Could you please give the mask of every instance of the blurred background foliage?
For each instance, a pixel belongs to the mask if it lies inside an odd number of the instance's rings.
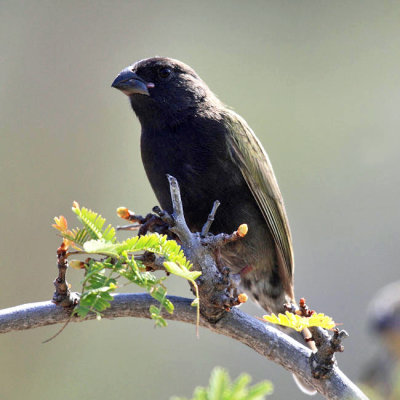
[[[140,129],[126,98],[109,86],[119,70],[139,59],[156,55],[175,57],[191,65],[222,100],[244,116],[269,152],[286,203],[294,239],[297,297],[305,296],[310,306],[335,318],[350,334],[344,354],[338,356],[340,367],[355,381],[378,348],[366,325],[366,305],[380,287],[399,278],[399,229],[400,61],[400,4],[396,1],[201,1],[40,1],[0,0],[0,179],[1,185],[0,308],[51,298],[56,270],[55,250],[61,241],[50,226],[54,215],[64,214],[72,221],[70,209],[73,199],[102,213],[111,223],[119,223],[114,210],[122,204],[140,213],[147,213],[156,202],[144,173],[139,152]],[[274,399],[302,398],[289,374],[238,343],[202,330],[198,341],[194,327],[172,322],[167,329],[154,329],[151,321],[121,319],[69,325],[62,335],[46,345],[40,343],[58,330],[56,326],[5,335],[1,338],[0,397],[6,399],[29,399],[112,398],[168,399],[172,395],[190,396],[197,384],[205,386],[215,364],[227,369],[233,378],[245,370],[255,383],[266,378],[274,382]],[[173,279],[169,285],[169,293],[189,296],[188,285]],[[80,273],[70,270],[69,279],[75,289],[79,289]],[[260,317],[264,312],[248,304],[244,309]]]

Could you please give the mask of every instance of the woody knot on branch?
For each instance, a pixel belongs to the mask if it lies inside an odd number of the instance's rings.
[[[247,234],[247,227],[243,225],[238,230],[231,234],[223,234],[213,235],[208,233],[220,202],[215,201],[211,211],[201,231],[201,232],[192,233],[188,227],[185,219],[184,214],[179,186],[177,180],[173,176],[167,175],[170,187],[173,213],[171,215],[166,211],[156,207],[153,210],[163,222],[167,224],[171,233],[177,236],[187,258],[191,260],[194,269],[203,273],[196,281],[199,288],[200,306],[200,311],[203,317],[210,322],[215,322],[222,318],[226,312],[230,311],[232,307],[240,304],[246,301],[246,296],[240,293],[233,278],[229,268],[217,265],[216,259],[216,255],[221,247],[228,243],[239,239]]]
[[[313,377],[317,379],[326,379],[330,377],[334,369],[338,365],[335,357],[335,353],[345,351],[341,341],[349,336],[345,330],[334,329],[332,337],[326,330],[319,327],[312,327],[310,330],[314,341],[317,348],[317,352],[311,354],[310,360],[310,364]]]
[[[308,328],[312,336],[312,337],[305,340],[310,341],[314,341],[317,351],[312,353],[310,357],[310,364],[312,375],[315,379],[326,379],[330,377],[337,364],[335,353],[344,351],[342,340],[349,336],[345,330],[333,329],[333,335],[331,336],[326,329],[316,326],[312,326]],[[311,317],[316,312],[309,309],[304,298],[301,298],[298,307],[292,304],[286,305],[286,309],[289,311],[307,318]]]

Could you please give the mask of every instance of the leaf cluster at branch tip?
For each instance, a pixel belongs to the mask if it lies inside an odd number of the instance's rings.
[[[286,311],[285,314],[279,314],[278,316],[274,314],[262,316],[265,320],[271,323],[289,327],[297,331],[301,331],[306,328],[313,327],[320,327],[326,329],[333,329],[336,325],[332,318],[322,313],[314,313],[309,317],[305,317]]]
[[[197,271],[190,271],[192,265],[186,258],[179,244],[173,240],[168,240],[167,236],[154,233],[143,236],[135,236],[122,241],[117,241],[115,228],[111,225],[105,226],[106,220],[101,215],[74,202],[72,209],[83,226],[69,230],[66,218],[62,216],[53,218],[55,222],[54,226],[64,239],[65,248],[71,247],[76,250],[70,253],[90,256],[84,261],[74,260],[70,262],[72,267],[85,270],[85,275],[82,281],[82,292],[79,304],[75,308],[73,312],[83,318],[90,312],[95,312],[99,320],[103,311],[110,306],[110,303],[113,299],[112,294],[118,286],[118,282],[123,278],[128,282],[145,289],[150,295],[160,303],[159,307],[152,305],[149,311],[157,326],[166,326],[166,322],[161,314],[163,308],[170,314],[174,309],[173,304],[166,298],[167,290],[164,284],[166,277],[157,278],[152,272],[146,271],[146,267],[141,260],[135,259],[135,255],[150,252],[162,258],[165,271],[190,281],[198,294],[195,281],[202,273]],[[199,308],[199,300],[197,295],[194,305]]]

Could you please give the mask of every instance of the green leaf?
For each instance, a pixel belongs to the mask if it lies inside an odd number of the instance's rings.
[[[208,388],[197,387],[191,400],[263,400],[268,395],[272,393],[272,384],[267,381],[260,382],[260,383],[249,388],[248,385],[251,381],[250,375],[244,374],[240,375],[235,382],[231,383],[228,373],[223,369],[217,366],[212,372]],[[179,398],[175,397],[170,400],[186,400],[183,398]]]
[[[241,374],[236,380],[233,384],[231,390],[231,399],[229,400],[239,400],[243,398],[247,393],[247,386],[251,381],[251,377],[247,374]]]
[[[118,245],[111,242],[107,242],[103,239],[99,239],[95,240],[93,239],[88,241],[87,241],[83,244],[83,248],[85,252],[89,253],[93,253],[109,255],[109,256],[118,257],[119,253],[118,255],[117,249]]]
[[[157,327],[165,327],[167,326],[167,322],[165,320],[161,315],[161,309],[153,305],[151,305],[149,309],[151,317],[155,322]]]
[[[71,235],[67,233],[61,233],[62,236],[78,245],[82,245],[88,240],[90,240],[90,236],[86,229],[84,228],[82,229],[76,228],[71,231],[72,235]]]
[[[172,314],[174,309],[173,303],[169,301],[166,297],[166,289],[160,286],[156,287],[153,287],[150,291],[150,295],[161,303],[170,314]]]
[[[93,239],[104,239],[105,241],[114,242],[115,240],[115,229],[109,224],[106,229],[103,230],[103,227],[106,220],[100,215],[95,212],[84,207],[80,208],[76,207],[73,207],[72,210],[77,216],[84,226],[89,236]]]
[[[192,272],[178,264],[175,262],[167,261],[163,263],[163,264],[167,271],[177,276],[181,277],[190,281],[194,281],[195,280],[201,275],[201,271],[192,271]]]
[[[197,400],[209,400],[208,393],[206,389],[204,388],[196,388],[194,395],[194,398]]]
[[[210,384],[208,394],[209,400],[223,400],[224,393],[230,384],[230,380],[229,376],[226,371],[221,368],[217,367],[212,371],[210,380]]]
[[[190,271],[192,265],[186,258],[179,244],[173,240],[168,240],[167,236],[154,233],[143,236],[136,236],[123,241],[117,241],[115,229],[111,225],[105,226],[106,220],[99,214],[85,207],[81,207],[75,201],[72,210],[84,227],[69,230],[65,218],[61,216],[55,219],[55,226],[65,239],[69,239],[77,251],[75,254],[84,253],[90,254],[92,258],[84,264],[86,273],[82,281],[82,292],[81,299],[74,312],[83,318],[90,312],[96,313],[97,317],[101,319],[101,312],[110,307],[110,303],[113,299],[112,294],[116,287],[117,280],[124,278],[131,283],[143,288],[160,303],[160,307],[152,308],[150,312],[157,326],[165,326],[166,322],[161,316],[163,308],[171,314],[175,308],[167,297],[167,291],[164,282],[167,278],[163,277],[159,278],[147,270],[141,261],[133,259],[136,252],[151,252],[165,260],[166,270],[191,282],[197,297],[192,304],[197,307],[197,317],[199,321],[199,307],[198,290],[195,280],[202,274],[197,271]],[[101,257],[105,255],[110,257],[106,260],[95,260],[97,255]],[[78,262],[78,266],[82,268],[82,262]]]
[[[273,385],[269,382],[260,382],[260,383],[252,387],[249,391],[246,399],[251,400],[260,400],[264,399],[265,396],[272,394],[273,390]]]
[[[130,238],[119,244],[117,251],[121,254],[124,250],[130,253],[146,250],[162,256],[168,261],[176,262],[187,269],[191,269],[191,263],[186,258],[180,246],[173,240],[167,240],[167,235],[160,235],[155,233],[144,236]]]
[[[195,307],[199,306],[200,300],[199,302],[199,298],[196,298],[192,301],[191,306]]]

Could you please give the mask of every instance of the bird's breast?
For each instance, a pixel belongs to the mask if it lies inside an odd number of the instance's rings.
[[[205,127],[183,126],[179,129],[158,131],[142,131],[141,142],[141,151],[144,168],[161,207],[171,211],[170,193],[166,173],[176,177],[180,185],[186,217],[192,229],[198,228],[199,224],[204,223],[215,200],[224,201],[230,192],[237,190],[244,182],[239,170],[233,163],[228,152],[225,138],[223,132]]]

